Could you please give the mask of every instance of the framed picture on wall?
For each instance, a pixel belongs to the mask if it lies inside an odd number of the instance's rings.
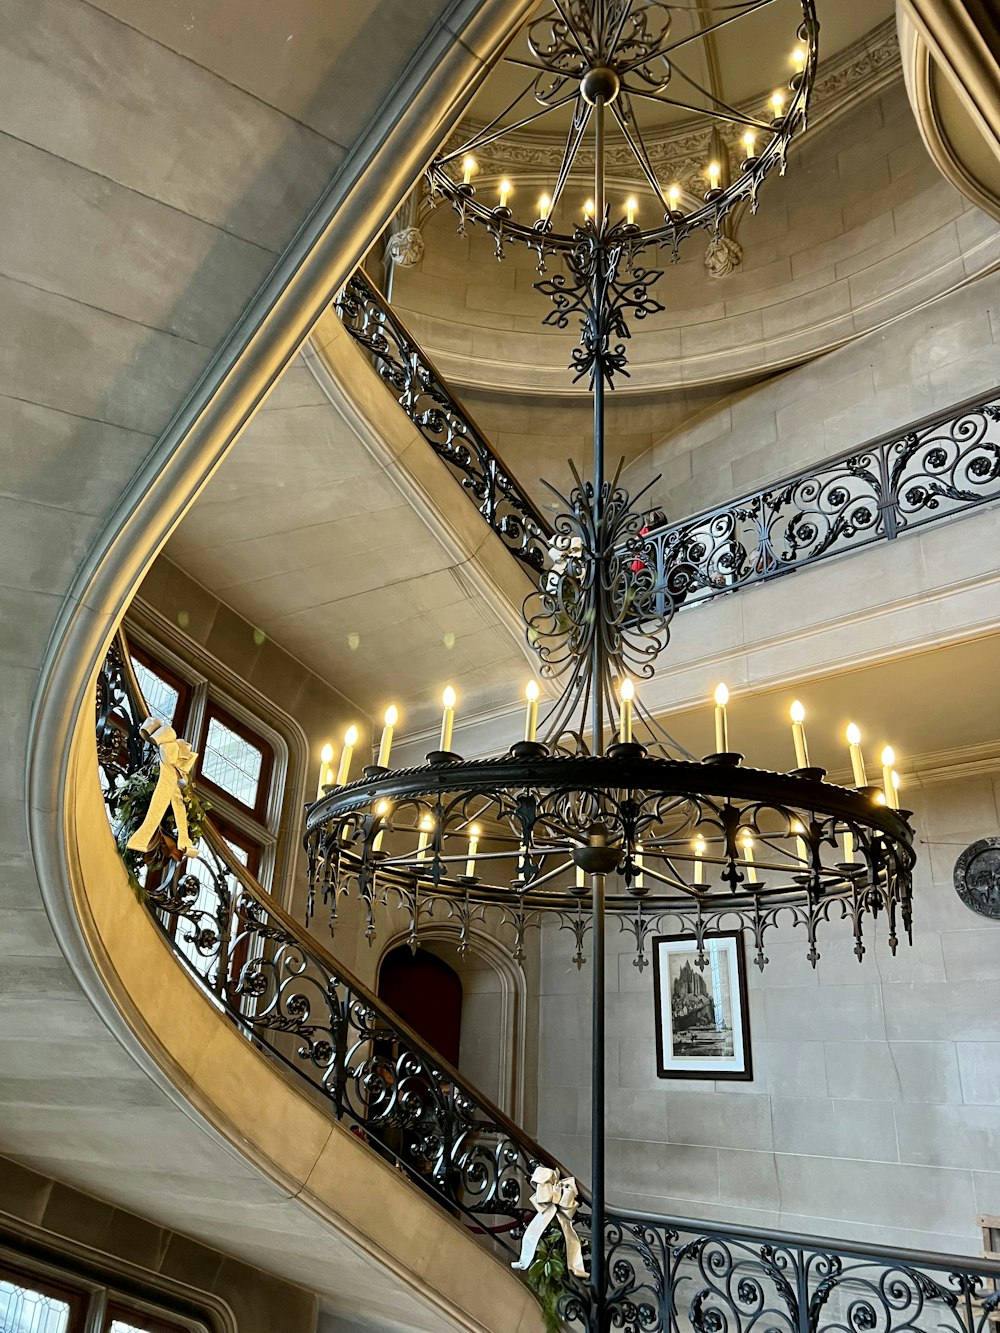
[[[733,931],[705,935],[704,948],[707,960],[703,968],[698,966],[698,948],[695,940],[685,936],[658,936],[653,938],[655,1011],[658,1077],[668,1078],[749,1080],[753,1078],[745,958],[742,933]]]

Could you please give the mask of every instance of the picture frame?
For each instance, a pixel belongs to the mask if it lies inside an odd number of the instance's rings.
[[[667,935],[653,937],[657,1076],[661,1078],[750,1081],[753,1077],[745,951],[741,931],[706,933],[703,945],[709,961],[702,970],[697,965],[698,944],[691,936]]]

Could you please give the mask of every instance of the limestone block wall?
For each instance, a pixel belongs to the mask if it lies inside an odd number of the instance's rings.
[[[926,771],[913,798],[919,842],[914,943],[891,956],[881,927],[862,964],[852,954],[852,942],[832,928],[819,940],[821,958],[815,972],[805,960],[807,945],[792,929],[771,936],[764,975],[749,967],[753,1082],[663,1080],[656,1078],[652,968],[639,975],[624,936],[608,933],[608,1124],[609,1200],[634,1209],[974,1255],[982,1244],[976,1214],[1000,1212],[1000,923],[976,915],[963,905],[952,888],[953,862],[972,840],[997,834],[1000,781],[994,764],[974,776],[950,781]],[[586,1179],[589,1173],[589,967],[577,974],[563,939],[547,929],[542,940],[538,1138]]]

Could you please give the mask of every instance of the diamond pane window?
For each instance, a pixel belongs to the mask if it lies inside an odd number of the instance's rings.
[[[181,692],[148,666],[133,656],[131,662],[144,698],[150,712],[163,720],[173,724]]]
[[[64,1333],[68,1329],[71,1312],[71,1304],[52,1295],[41,1292],[6,1279],[0,1279],[0,1329],[5,1333]]]
[[[265,781],[266,754],[262,746],[254,742],[244,730],[233,725],[230,719],[222,717],[213,709],[209,715],[200,767],[201,776],[254,812],[261,810],[266,796]]]

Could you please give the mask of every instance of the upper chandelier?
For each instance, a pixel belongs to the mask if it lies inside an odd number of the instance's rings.
[[[632,0],[555,0],[554,7],[527,25],[525,58],[508,53],[504,59],[511,67],[525,70],[527,80],[504,110],[436,158],[428,172],[432,193],[449,199],[459,214],[461,228],[469,221],[482,223],[495,238],[500,256],[507,241],[522,241],[537,251],[542,268],[547,254],[585,250],[594,233],[611,231],[630,247],[677,245],[693,228],[718,228],[737,204],[746,200],[755,211],[760,183],[776,165],[783,171],[789,142],[806,124],[807,104],[816,73],[818,28],[813,0],[794,0],[796,12],[785,42],[791,74],[785,84],[734,107],[717,88],[715,42],[730,25],[741,24],[751,42],[753,17],[773,9],[779,0],[748,0],[734,4],[639,2]],[[606,107],[627,151],[618,175],[635,180],[635,190],[604,211],[590,189],[575,220],[562,206],[568,191],[585,176],[592,183],[594,159],[605,154],[603,117],[594,112]],[[538,195],[512,178],[521,133],[526,127],[543,128],[570,115],[562,156],[550,181]],[[677,164],[654,162],[647,140],[649,122],[665,115],[682,118],[686,145],[703,137],[703,178],[695,181]],[[495,174],[505,146],[510,144],[511,176]],[[598,142],[592,145],[588,134],[593,122]]]

